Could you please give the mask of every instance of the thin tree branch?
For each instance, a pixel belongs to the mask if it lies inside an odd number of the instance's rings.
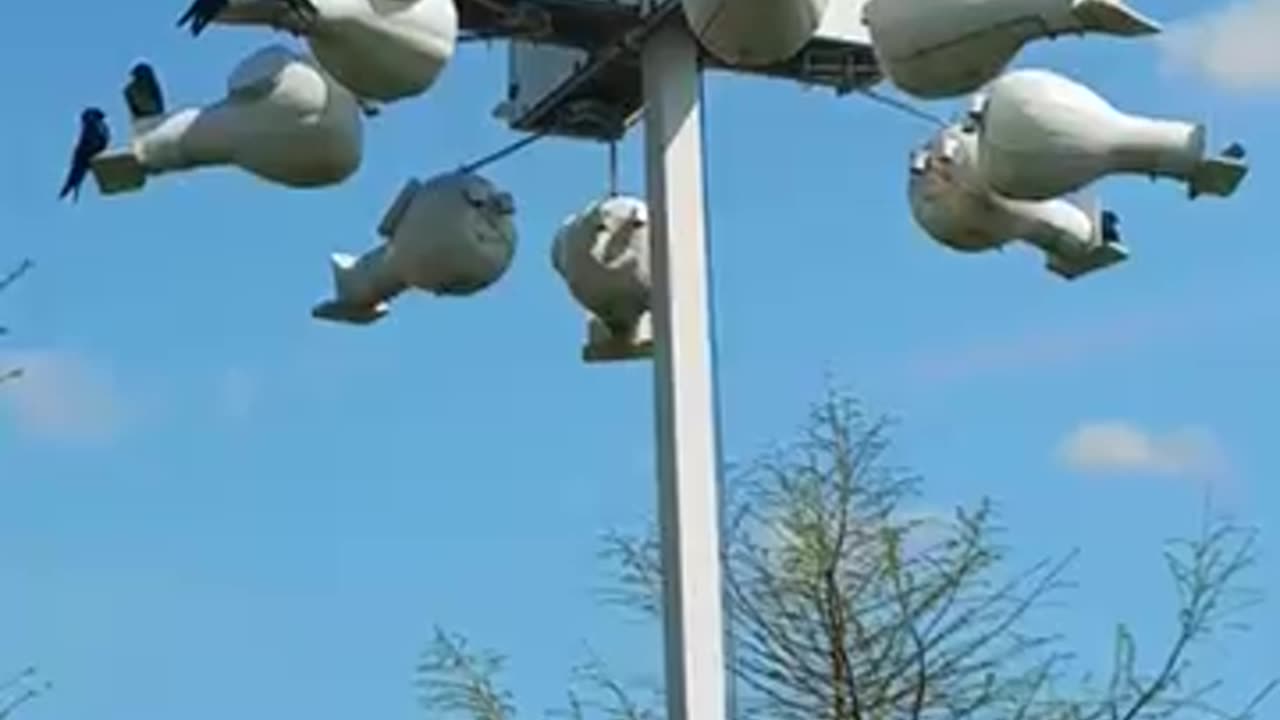
[[[0,279],[0,293],[7,290],[15,283],[35,267],[35,263],[31,259],[27,258],[22,261],[13,269]]]

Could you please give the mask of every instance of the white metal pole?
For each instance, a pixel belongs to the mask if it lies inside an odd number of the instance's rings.
[[[726,693],[715,419],[711,344],[699,84],[699,53],[696,40],[676,17],[650,35],[642,51],[647,189],[651,224],[656,428],[664,603],[665,672],[668,720],[726,720]]]

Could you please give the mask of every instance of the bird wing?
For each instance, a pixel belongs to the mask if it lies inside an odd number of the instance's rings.
[[[146,109],[143,98],[141,97],[142,91],[136,81],[131,81],[125,86],[124,93],[125,100],[131,115],[135,119],[146,114]]]
[[[61,199],[66,197],[76,189],[83,178],[87,167],[82,159],[78,146],[72,157],[70,166],[58,197]]]
[[[136,79],[127,85],[125,91],[125,99],[134,118],[138,118],[163,114],[164,110],[164,104],[162,92],[157,82],[150,79]]]
[[[155,114],[164,114],[166,105],[165,106],[164,94],[158,80],[153,79],[148,82],[150,95],[154,104],[152,109]]]

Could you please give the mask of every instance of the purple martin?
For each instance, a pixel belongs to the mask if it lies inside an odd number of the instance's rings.
[[[133,121],[164,114],[165,108],[163,93],[153,67],[145,62],[139,62],[130,70],[130,80],[123,91]]]
[[[81,112],[81,128],[79,138],[74,150],[70,169],[59,195],[59,200],[71,195],[74,201],[78,200],[79,190],[90,168],[90,161],[108,148],[110,137],[105,114],[100,108],[90,107]]]
[[[189,23],[191,36],[198,36],[229,4],[230,0],[194,0],[176,24],[180,27]],[[319,11],[310,0],[277,0],[302,19],[314,19],[319,15]]]
[[[1101,230],[1100,234],[1103,242],[1109,244],[1120,243],[1119,224],[1120,224],[1119,217],[1114,211],[1103,211],[1100,216]]]

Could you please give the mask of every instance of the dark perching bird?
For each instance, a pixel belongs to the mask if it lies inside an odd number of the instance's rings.
[[[152,66],[145,62],[139,62],[130,70],[130,80],[124,90],[124,96],[133,120],[163,115],[165,111],[165,106],[162,89]]]
[[[1119,217],[1114,211],[1103,211],[1100,216],[1101,227],[1100,232],[1101,238],[1105,244],[1115,244],[1120,242],[1119,227]]]
[[[181,27],[186,24],[190,23],[190,32],[193,37],[198,36],[214,17],[228,4],[228,0],[194,0],[178,21],[176,26]]]
[[[179,27],[190,23],[190,32],[193,37],[199,35],[229,4],[230,0],[194,0],[177,22]],[[279,0],[286,8],[304,19],[313,19],[318,16],[319,11],[310,0]]]
[[[87,175],[93,158],[107,149],[110,141],[110,136],[105,114],[100,108],[90,107],[81,112],[81,128],[79,137],[73,153],[70,169],[59,195],[60,200],[72,194],[73,201],[78,200],[79,190]]]

